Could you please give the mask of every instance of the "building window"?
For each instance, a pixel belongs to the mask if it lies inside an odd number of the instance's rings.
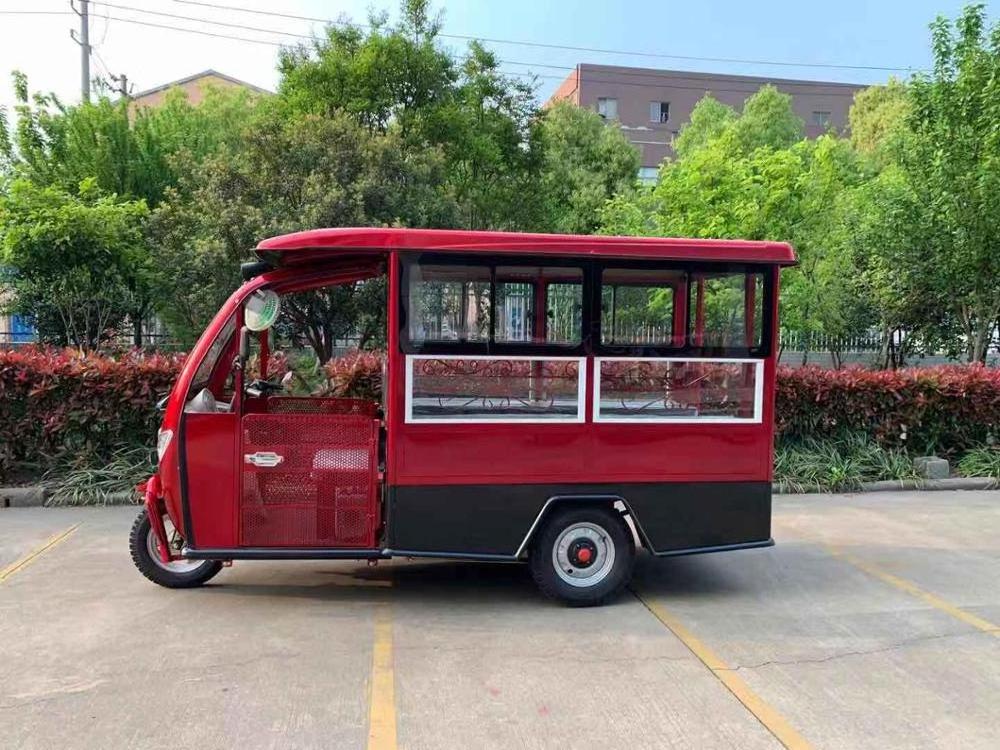
[[[827,111],[812,111],[812,124],[821,127],[829,127],[831,123],[831,112]]]
[[[649,107],[649,112],[650,122],[659,123],[666,123],[669,119],[669,102],[655,101],[651,101]]]
[[[648,185],[655,185],[658,181],[658,167],[640,167],[638,174],[638,178],[641,183]]]
[[[606,119],[618,119],[618,103],[616,98],[608,98],[602,97],[597,99],[597,113]]]

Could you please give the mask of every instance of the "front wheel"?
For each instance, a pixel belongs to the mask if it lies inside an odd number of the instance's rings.
[[[130,535],[130,549],[132,560],[140,572],[148,579],[162,586],[170,588],[186,588],[200,586],[216,575],[222,569],[222,562],[210,560],[175,560],[169,563],[164,563],[159,554],[156,537],[151,525],[146,509],[143,509],[134,523]],[[175,537],[177,533],[168,520],[164,518],[168,539]]]
[[[532,546],[529,563],[534,580],[544,594],[573,606],[590,606],[603,604],[619,594],[631,579],[635,556],[635,547],[632,535],[620,514],[610,508],[591,506],[556,511],[548,520]]]

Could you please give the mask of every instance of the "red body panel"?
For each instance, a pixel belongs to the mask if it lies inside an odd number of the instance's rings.
[[[213,414],[187,414],[184,421],[188,484],[188,499],[193,526],[197,531],[197,544],[209,547],[230,547],[236,544],[233,497],[237,481],[237,415],[232,413]]]

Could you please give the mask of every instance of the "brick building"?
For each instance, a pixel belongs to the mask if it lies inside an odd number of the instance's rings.
[[[831,129],[842,131],[846,128],[848,112],[855,93],[865,86],[853,84],[661,70],[604,65],[578,64],[574,70],[560,85],[548,101],[566,99],[580,106],[595,110],[608,119],[616,122],[628,139],[639,148],[642,156],[641,179],[654,181],[659,164],[672,153],[672,140],[688,120],[696,103],[707,93],[724,103],[739,109],[747,98],[766,84],[771,84],[781,91],[793,95],[793,109],[804,122],[806,135],[813,138]]]

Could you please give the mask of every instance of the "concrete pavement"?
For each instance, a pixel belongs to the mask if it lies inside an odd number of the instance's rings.
[[[76,524],[81,526],[0,581],[0,747],[7,748],[521,748],[775,748],[996,747],[1000,708],[1000,492],[936,492],[776,497],[773,549],[663,560],[640,557],[633,593],[606,608],[565,609],[540,598],[523,566],[397,561],[376,567],[342,562],[238,563],[200,590],[170,591],[154,586],[133,570],[125,542],[135,509],[0,509],[0,571]]]

